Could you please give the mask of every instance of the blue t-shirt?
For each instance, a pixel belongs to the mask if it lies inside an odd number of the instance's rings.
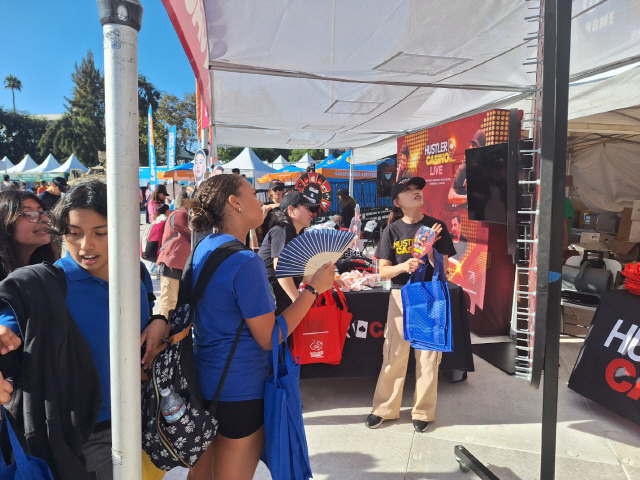
[[[111,419],[110,402],[110,363],[109,340],[109,307],[108,282],[93,276],[81,267],[68,255],[60,259],[56,263],[65,273],[67,284],[67,294],[65,302],[71,314],[87,343],[97,368],[100,380],[102,404],[97,421],[99,422]],[[147,294],[149,288],[153,291],[148,271],[143,281],[140,282],[141,330],[145,327],[154,303],[149,301]],[[20,336],[18,324],[12,309],[7,306],[0,313],[0,325],[4,325]]]
[[[206,401],[213,399],[238,328],[242,318],[252,318],[275,311],[276,305],[262,259],[250,250],[234,253],[223,262],[211,278],[196,308],[195,322],[195,356],[203,397]],[[264,381],[268,377],[271,360],[270,352],[260,347],[245,324],[219,399],[225,401],[238,401],[264,398]],[[212,234],[203,239],[195,250],[193,258],[193,287],[202,268],[210,253],[224,243],[235,239],[228,234]]]

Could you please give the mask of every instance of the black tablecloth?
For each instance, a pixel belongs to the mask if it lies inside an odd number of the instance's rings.
[[[345,344],[341,363],[337,365],[315,364],[301,365],[301,378],[328,377],[378,377],[382,363],[382,350],[384,342],[384,330],[386,323],[390,291],[380,288],[365,291],[345,293],[349,311],[354,315]],[[454,351],[443,354],[440,370],[453,370],[474,371],[466,304],[462,289],[457,285],[449,283],[452,312],[452,332]],[[411,353],[409,363],[409,371],[412,372],[415,366],[415,357]]]
[[[612,290],[606,292],[601,298],[588,333],[569,380],[569,388],[634,422],[640,424],[640,366],[640,322],[637,315],[640,310],[640,296],[634,295],[624,290]]]

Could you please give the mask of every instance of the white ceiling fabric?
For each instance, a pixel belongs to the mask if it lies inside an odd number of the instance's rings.
[[[332,0],[193,0],[202,4],[207,18],[207,31],[214,135],[219,145],[285,148],[355,148],[356,163],[370,157],[365,150],[360,155],[357,148],[375,145],[387,152],[395,137],[500,105],[508,108],[514,96],[530,91],[535,82],[535,65],[522,65],[536,53],[537,22],[524,19],[536,15],[535,3],[521,0]],[[640,23],[640,1],[610,0],[602,2],[573,1],[571,76],[580,77],[640,58],[638,30]],[[183,0],[162,0],[175,24],[180,21],[172,13]],[[190,33],[189,28],[175,28],[185,44]]]

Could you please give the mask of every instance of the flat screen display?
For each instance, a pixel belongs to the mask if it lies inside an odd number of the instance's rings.
[[[465,150],[466,168],[466,184],[469,220],[475,220],[507,224],[507,184],[508,150],[507,142],[488,146]]]

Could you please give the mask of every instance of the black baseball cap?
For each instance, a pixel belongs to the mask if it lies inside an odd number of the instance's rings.
[[[270,182],[270,184],[269,189],[280,188],[284,189],[284,184],[282,181],[275,179]]]
[[[394,185],[391,192],[391,199],[394,200],[398,194],[405,190],[409,185],[415,185],[419,187],[419,189],[423,189],[426,185],[426,181],[421,177],[414,177],[410,178],[406,177],[397,181]]]
[[[308,207],[312,213],[317,213],[321,206],[312,199],[303,195],[300,191],[293,191],[286,194],[283,198],[280,204],[280,210],[285,212],[289,206],[297,206],[302,205]]]
[[[52,183],[56,185],[60,190],[61,192],[65,192],[67,191],[69,187],[64,177],[57,177],[53,178]]]

